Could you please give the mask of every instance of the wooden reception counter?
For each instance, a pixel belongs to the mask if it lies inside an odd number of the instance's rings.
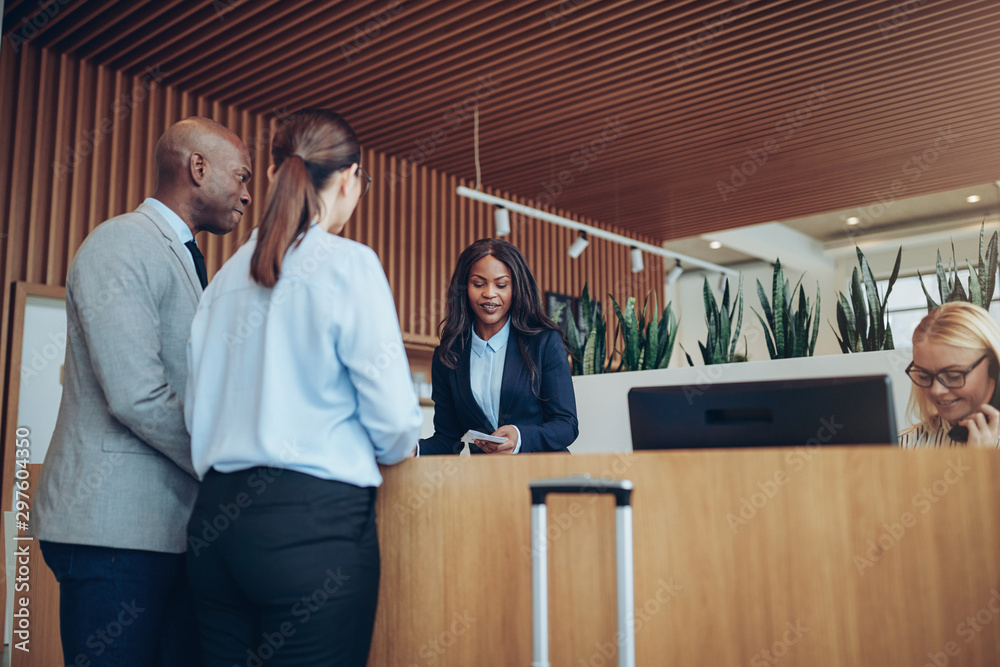
[[[633,480],[637,665],[861,666],[1000,665],[1000,453],[980,450],[905,451],[884,447],[841,448],[496,457],[425,457],[385,469],[378,502],[382,556],[380,601],[370,663],[374,667],[523,667],[531,663],[530,479],[583,473]],[[551,656],[555,667],[615,666],[614,504],[609,496],[549,496]],[[13,650],[13,666],[58,664],[59,647],[56,585],[32,542],[31,653]]]
[[[636,643],[638,665],[845,665],[1000,665],[1000,453],[975,450],[903,451],[888,447],[848,448],[641,453],[609,455],[421,458],[387,470],[379,499],[382,558],[381,596],[370,665],[381,667],[439,666],[523,666],[531,663],[530,479],[585,473],[634,481]],[[549,500],[551,653],[554,666],[615,665],[614,504],[610,497],[551,496]]]

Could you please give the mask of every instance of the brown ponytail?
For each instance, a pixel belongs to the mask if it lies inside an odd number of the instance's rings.
[[[322,213],[319,194],[335,173],[356,163],[360,165],[360,146],[352,129],[337,113],[323,109],[306,109],[289,115],[274,137],[271,150],[275,173],[268,190],[266,206],[258,227],[256,246],[251,260],[250,271],[253,280],[264,287],[273,287],[280,277],[282,260],[290,247],[301,241],[312,221],[318,219]]]

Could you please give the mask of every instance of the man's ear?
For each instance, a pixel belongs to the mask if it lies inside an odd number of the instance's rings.
[[[189,168],[191,177],[194,182],[199,185],[203,183],[206,175],[207,167],[207,162],[205,158],[201,153],[193,152],[191,155],[189,163]]]

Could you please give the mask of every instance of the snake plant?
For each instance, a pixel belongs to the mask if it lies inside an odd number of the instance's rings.
[[[984,253],[985,230],[983,221],[980,232],[978,266],[974,268],[968,260],[969,274],[968,292],[964,289],[959,278],[954,243],[952,243],[953,256],[946,270],[942,263],[940,251],[937,252],[936,270],[938,281],[938,292],[940,303],[959,301],[967,301],[987,309],[989,308],[996,283],[998,267],[998,232],[994,232]],[[927,301],[928,312],[939,305],[931,296],[924,285],[922,277],[918,270],[918,278]]]
[[[758,296],[766,317],[766,322],[760,314],[753,310],[764,329],[770,358],[788,358],[812,356],[817,339],[819,324],[820,295],[818,280],[814,312],[810,313],[810,305],[801,285],[801,277],[795,287],[790,291],[778,258],[775,263],[772,281],[772,300],[770,304],[759,279],[757,283]],[[793,310],[793,299],[798,290],[798,306]]]
[[[884,297],[880,298],[875,280],[869,265],[861,249],[856,247],[861,272],[859,277],[858,267],[853,268],[849,299],[842,293],[838,293],[837,318],[839,333],[837,340],[844,353],[895,349],[892,334],[888,318],[887,301],[899,272],[901,260],[901,246],[898,250],[893,270]],[[864,286],[862,291],[862,279]]]
[[[598,302],[590,299],[588,287],[585,283],[580,302],[580,317],[576,318],[570,312],[566,339],[567,347],[571,357],[572,375],[585,375],[603,373],[609,370],[605,363],[606,351],[606,320],[601,314]],[[553,313],[552,318],[558,325],[565,312],[565,305],[561,304]]]
[[[705,365],[728,363],[734,362],[736,347],[742,326],[743,308],[742,276],[740,280],[737,296],[730,309],[730,301],[729,280],[726,281],[721,306],[717,302],[706,277],[703,286],[703,298],[705,306],[708,335],[705,343],[698,341],[702,356]],[[690,366],[694,366],[691,356],[685,351],[685,356]]]
[[[615,337],[615,344],[621,336],[623,343],[622,350],[614,350],[620,357],[620,363],[615,370],[624,371],[667,368],[670,360],[678,331],[678,323],[670,303],[659,313],[656,293],[652,292],[652,310],[647,324],[646,317],[649,294],[645,297],[641,312],[636,313],[636,297],[627,297],[624,313],[613,295],[608,294],[612,301],[618,321],[618,327]]]

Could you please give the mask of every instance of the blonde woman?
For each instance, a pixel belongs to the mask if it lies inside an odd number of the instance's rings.
[[[913,361],[905,370],[913,383],[910,400],[910,411],[919,415],[921,422],[900,432],[898,439],[901,447],[971,446],[997,448],[1000,441],[1000,412],[997,408],[997,379],[1000,368],[1000,329],[985,309],[966,302],[945,303],[930,312],[919,324],[913,335]]]

